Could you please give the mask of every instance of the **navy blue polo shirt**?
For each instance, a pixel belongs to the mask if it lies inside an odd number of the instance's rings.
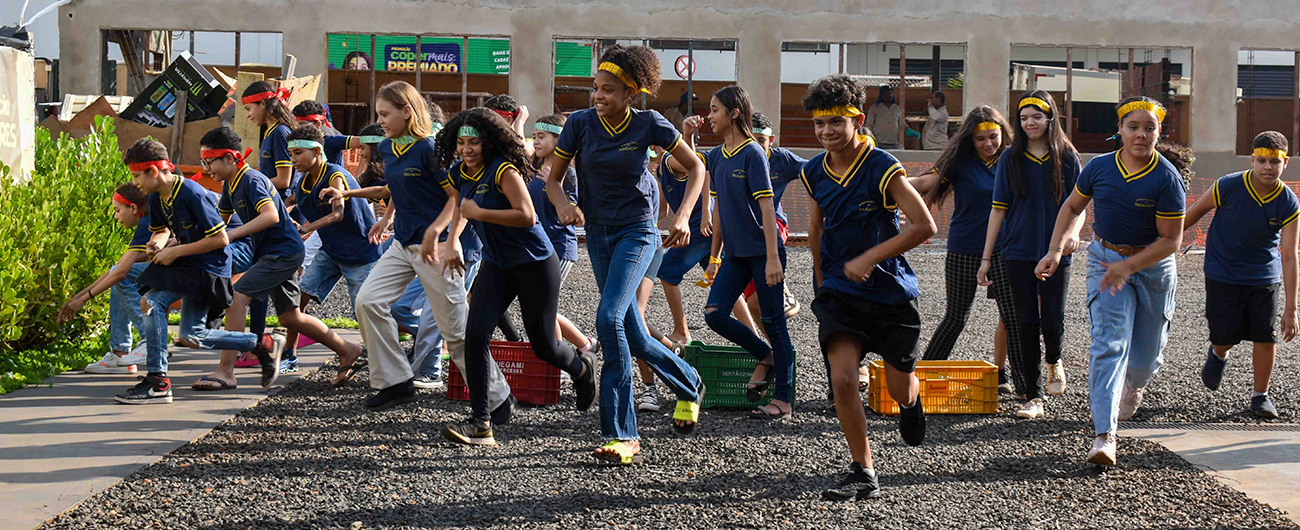
[[[535,216],[534,222],[529,228],[515,227],[475,220],[469,221],[483,241],[483,258],[503,269],[507,269],[533,262],[547,259],[553,252],[549,238]],[[513,207],[501,188],[501,180],[509,170],[518,170],[504,158],[498,157],[476,170],[471,170],[461,161],[452,166],[451,173],[458,186],[462,201],[471,200],[481,208],[491,210],[509,210]]]
[[[1040,159],[1027,151],[1018,155],[1007,149],[1000,155],[996,170],[991,202],[992,208],[1007,210],[998,240],[1002,259],[1039,261],[1046,255],[1061,206],[1078,180],[1079,166],[1077,155],[1073,152],[1061,154],[1061,172],[1062,184],[1059,198],[1053,196],[1051,184],[1053,165],[1049,154]],[[1026,195],[1022,198],[1015,195],[1010,180],[1010,160],[1011,156],[1020,156]],[[1072,254],[1061,258],[1061,266],[1068,265],[1072,260]]]
[[[665,201],[671,210],[675,212],[680,209],[684,198],[687,186],[687,174],[677,175],[669,168],[668,161],[672,156],[666,152],[661,158],[658,174],[659,184],[663,192]],[[702,213],[704,209],[704,194],[701,193],[689,219],[689,223],[692,239],[705,237],[701,232]],[[697,156],[704,162],[705,156],[697,152]]]
[[[874,140],[865,138],[860,151],[846,172],[839,174],[831,172],[825,151],[807,162],[801,174],[801,180],[823,214],[823,232],[820,244],[820,268],[824,278],[821,287],[884,304],[900,304],[919,297],[919,290],[915,273],[903,255],[895,256],[879,262],[865,282],[857,282],[846,278],[843,271],[845,264],[868,250],[900,233],[895,203],[886,190],[894,178],[907,178],[903,167],[893,155],[874,147]]]
[[[788,219],[782,207],[782,199],[789,183],[799,179],[800,172],[807,160],[802,158],[786,149],[778,147],[771,149],[768,153],[769,172],[774,195],[774,201],[776,218],[783,223],[788,224]]]
[[[146,215],[140,218],[134,230],[127,248],[127,252],[147,252],[147,245],[153,233],[150,229],[150,217]]]
[[[528,190],[532,199],[537,218],[547,235],[558,258],[570,261],[577,261],[577,246],[576,227],[562,224],[559,219],[557,211],[547,195],[545,190],[546,180],[538,176],[529,180]],[[577,173],[571,166],[564,177],[562,187],[567,198],[573,204],[577,204]]]
[[[167,229],[182,244],[193,243],[222,232],[226,226],[207,190],[192,180],[176,175],[170,197],[165,200],[157,192],[149,194],[149,229],[153,234]],[[231,276],[230,260],[226,246],[205,253],[179,257],[172,265],[182,265],[196,268],[218,277],[227,278]]]
[[[277,168],[287,167],[292,169],[292,163],[288,148],[288,136],[291,131],[290,127],[284,124],[274,122],[262,128],[262,134],[260,144],[260,156],[257,168],[261,173],[269,178],[277,176]],[[282,198],[287,198],[289,190],[282,190]]]
[[[1213,184],[1210,191],[1214,198],[1216,210],[1207,235],[1207,245],[1204,269],[1206,277],[1215,281],[1244,286],[1265,286],[1282,282],[1282,269],[1279,247],[1282,228],[1294,222],[1300,214],[1300,205],[1294,192],[1279,180],[1271,190],[1257,189],[1251,179],[1252,170],[1223,176]]]
[[[723,250],[725,256],[750,257],[767,255],[762,214],[757,199],[774,197],[769,173],[766,154],[753,139],[746,139],[730,150],[724,145],[719,145],[705,154],[710,175],[711,194],[714,198],[722,226]]]
[[[328,163],[342,166],[342,152],[347,149],[347,144],[351,137],[344,135],[325,135],[322,143],[323,151],[323,155]]]
[[[949,182],[954,192],[954,211],[949,223],[947,251],[956,254],[982,254],[987,233],[987,226],[992,203],[996,167],[998,160],[996,156],[986,161],[975,155],[959,162],[947,175],[942,177],[944,182]],[[1066,194],[1071,189],[1066,187],[1062,193]]]
[[[345,200],[342,219],[318,230],[321,241],[321,248],[336,262],[355,265],[371,263],[378,260],[381,254],[378,246],[369,242],[368,235],[375,222],[375,217],[365,198],[353,197]],[[329,199],[321,199],[321,192],[337,179],[344,179],[344,189],[358,189],[359,185],[353,176],[343,167],[332,163],[319,165],[317,170],[304,175],[301,185],[295,187],[298,207],[309,222],[314,222],[332,213],[333,209]]]
[[[425,231],[445,208],[448,198],[445,188],[454,186],[445,171],[437,166],[433,139],[425,137],[407,145],[398,145],[390,139],[383,140],[377,147],[384,161],[384,177],[391,194],[390,207],[395,208],[394,235],[402,246],[417,245],[421,243]],[[438,241],[447,241],[445,232]],[[464,248],[468,262],[468,248]],[[461,238],[463,248],[465,239]]]
[[[577,171],[582,180],[579,186],[579,203],[588,224],[605,225],[622,225],[656,220],[658,207],[658,187],[648,169],[648,148],[657,145],[671,152],[682,138],[672,124],[656,111],[629,109],[623,119],[605,120],[592,108],[575,111],[569,117],[557,143],[555,155],[567,160],[577,159]]]
[[[276,256],[287,256],[305,251],[300,235],[280,197],[275,191],[268,177],[244,164],[233,178],[223,183],[223,192],[217,208],[221,215],[239,214],[240,219],[254,220],[259,214],[259,209],[265,204],[273,204],[279,216],[278,223],[252,235],[255,259],[265,255]]]
[[[1092,198],[1094,203],[1094,218],[1093,231],[1100,238],[1113,244],[1135,246],[1151,245],[1159,236],[1155,219],[1182,219],[1185,215],[1185,192],[1180,174],[1174,166],[1154,151],[1151,159],[1142,169],[1129,173],[1120,162],[1120,150],[1092,158],[1078,178],[1076,192],[1085,197]]]

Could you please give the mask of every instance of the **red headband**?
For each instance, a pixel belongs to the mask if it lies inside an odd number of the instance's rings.
[[[290,91],[285,88],[279,88],[279,90],[263,92],[242,97],[242,103],[247,104],[261,101],[272,98],[278,99],[282,101],[287,101],[290,96]]]
[[[168,160],[156,160],[150,161],[133,163],[128,165],[129,171],[146,171],[151,167],[160,169],[161,170],[174,170],[175,166]]]
[[[504,118],[509,122],[512,122],[517,116],[518,112],[512,112],[494,109],[495,112]]]
[[[236,151],[229,149],[224,149],[202,150],[200,156],[205,159],[219,158],[228,154],[233,155],[237,162],[243,163],[248,155],[252,152],[252,148],[247,148],[242,154]]]
[[[137,206],[137,217],[143,217],[143,211],[140,210],[137,205],[129,200],[125,197],[119,193],[115,192],[112,197],[112,201],[120,203],[126,206]]]
[[[307,114],[309,115],[297,116],[295,117],[297,121],[310,121],[314,122],[319,121],[328,121],[325,115],[321,114]]]

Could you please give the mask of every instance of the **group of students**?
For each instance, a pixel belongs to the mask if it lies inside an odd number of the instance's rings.
[[[120,263],[68,303],[60,316],[68,318],[89,299],[112,288],[114,309],[137,284],[143,318],[123,312],[144,334],[147,376],[116,399],[125,403],[171,402],[165,314],[172,303],[182,299],[181,343],[224,352],[219,369],[194,385],[197,390],[232,388],[235,356],[246,351],[261,365],[263,386],[272,385],[282,366],[283,334],[244,333],[245,307],[270,298],[284,327],[324,344],[340,356],[336,387],[369,363],[371,394],[364,407],[378,411],[415,400],[433,346],[442,342],[467,381],[471,415],[442,429],[447,440],[470,445],[495,445],[494,430],[508,423],[516,403],[488,348],[497,327],[512,333],[505,309],[516,299],[534,353],[572,377],[579,411],[598,403],[603,444],[592,455],[622,465],[641,461],[631,359],[641,363],[643,383],[658,378],[676,395],[672,426],[683,435],[694,431],[706,389],[699,373],[675,352],[689,337],[679,284],[698,263],[711,289],[703,313],[707,326],[752,354],[758,363],[745,394],[757,404],[771,387],[772,397],[748,415],[766,421],[794,414],[794,353],[786,323],[791,308],[784,288],[787,227],[779,202],[789,182],[800,181],[812,200],[809,232],[816,296],[812,304],[834,404],[852,459],[846,478],[823,493],[836,501],[879,496],[860,393],[864,356],[871,351],[884,359],[884,385],[900,404],[899,429],[905,444],[920,445],[927,429],[916,373],[921,325],[917,276],[903,255],[938,231],[930,209],[955,195],[945,271],[948,309],[923,358],[948,359],[980,285],[990,286],[1001,316],[994,350],[1012,361],[1002,380],[1026,401],[1019,418],[1043,417],[1046,397],[1067,390],[1061,355],[1070,266],[1089,203],[1095,202],[1094,241],[1087,249],[1087,304],[1092,321],[1089,384],[1096,439],[1087,461],[1114,466],[1116,422],[1132,416],[1160,365],[1177,286],[1174,253],[1185,230],[1213,208],[1227,210],[1211,222],[1206,263],[1210,345],[1202,376],[1207,388],[1218,388],[1230,347],[1245,339],[1255,343],[1256,392],[1250,408],[1262,415],[1277,414],[1267,395],[1279,285],[1285,284],[1284,339],[1296,334],[1296,197],[1279,179],[1287,161],[1285,137],[1272,131],[1257,136],[1251,170],[1223,177],[1189,211],[1183,204],[1190,154],[1158,144],[1165,109],[1149,98],[1127,98],[1117,109],[1121,149],[1083,164],[1061,128],[1052,96],[1036,90],[1019,98],[1015,127],[990,106],[974,109],[928,173],[913,178],[864,129],[867,87],[846,75],[814,80],[802,102],[824,151],[808,161],[775,146],[771,120],[755,112],[745,89],[732,85],[712,94],[706,118],[689,117],[680,132],[657,112],[632,108],[635,98],[658,91],[661,75],[658,59],[647,47],[617,45],[603,51],[589,109],[536,119],[531,140],[524,137],[525,110],[506,97],[445,119],[409,83],[391,82],[375,95],[377,123],[356,137],[322,134],[323,114],[307,108],[291,130],[283,93],[257,82],[243,92],[244,107],[263,130],[258,170],[246,164],[239,137],[229,128],[214,129],[201,140],[204,167],[224,188],[219,198],[175,172],[162,145],[145,138],[123,156],[134,178],[113,196],[114,216],[137,231]],[[563,282],[576,260],[576,225],[584,226],[588,256],[600,291],[594,340],[557,312]],[[344,340],[300,309],[309,299],[323,300],[340,278],[347,280],[365,347]],[[643,318],[649,277],[660,277],[675,322],[667,337]],[[115,312],[112,350],[99,364],[117,368],[133,360],[128,329]],[[361,148],[368,167],[358,180],[334,159],[342,149]],[[695,152],[694,133],[707,122],[723,143],[703,154]],[[418,327],[414,356],[399,346],[399,327]],[[670,211],[667,237],[659,231],[660,195]],[[300,283],[308,238],[320,244]],[[398,321],[418,304],[419,323]],[[414,287],[424,300],[402,302]]]

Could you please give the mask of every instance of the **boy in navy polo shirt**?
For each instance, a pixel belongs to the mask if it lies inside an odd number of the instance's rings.
[[[1267,131],[1256,136],[1252,143],[1251,170],[1230,174],[1219,179],[1188,211],[1185,227],[1194,226],[1209,210],[1217,210],[1209,228],[1205,261],[1206,309],[1211,343],[1201,375],[1203,383],[1211,390],[1219,389],[1230,348],[1243,340],[1253,342],[1254,389],[1249,408],[1254,415],[1268,419],[1276,419],[1279,413],[1267,394],[1276,355],[1275,323],[1278,311],[1277,300],[1279,287],[1284,286],[1285,306],[1281,321],[1283,339],[1289,343],[1297,334],[1297,218],[1300,214],[1300,205],[1294,192],[1280,180],[1288,161],[1286,137],[1279,132]]]
[[[359,147],[360,143],[358,138],[344,135],[332,126],[329,121],[327,111],[320,102],[313,100],[305,100],[294,106],[293,112],[298,128],[309,125],[315,126],[323,137],[321,141],[325,160],[331,164],[342,166],[342,150]],[[292,140],[291,136],[286,136],[286,141]],[[292,160],[292,150],[290,156]]]
[[[230,127],[220,127],[209,132],[200,140],[202,163],[224,187],[218,211],[226,217],[236,214],[246,221],[243,226],[232,231],[233,238],[252,234],[254,251],[253,264],[235,286],[234,309],[239,315],[251,299],[270,298],[283,325],[325,345],[340,355],[340,367],[351,367],[362,354],[361,346],[345,341],[314,317],[301,312],[299,308],[299,272],[304,256],[304,248],[298,231],[266,176],[248,166],[238,155],[242,149],[240,137]],[[283,335],[275,334],[276,350],[258,356],[261,366],[263,387],[271,386],[279,374],[281,367],[279,358],[284,339]],[[221,368],[210,377],[233,376],[234,351],[223,355]],[[242,321],[227,319],[227,327],[242,328]]]

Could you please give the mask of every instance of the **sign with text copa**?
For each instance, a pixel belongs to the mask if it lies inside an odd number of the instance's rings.
[[[418,63],[423,73],[460,73],[460,68],[466,68],[469,74],[509,75],[511,55],[509,39],[489,38],[469,38],[467,57],[462,54],[462,37],[424,37],[420,39],[420,52],[416,53],[416,37],[412,35],[383,35],[329,34],[327,38],[330,69],[354,69],[353,63],[365,64],[361,69],[368,69],[372,47],[376,56],[375,66],[378,71],[414,72]],[[354,56],[364,57],[363,61],[353,61]]]
[[[452,43],[421,43],[421,49],[418,58],[419,67],[423,73],[459,73],[461,61],[461,45]],[[385,47],[385,57],[388,71],[401,72],[414,72],[417,64],[417,56],[414,43],[410,44],[390,44]]]

